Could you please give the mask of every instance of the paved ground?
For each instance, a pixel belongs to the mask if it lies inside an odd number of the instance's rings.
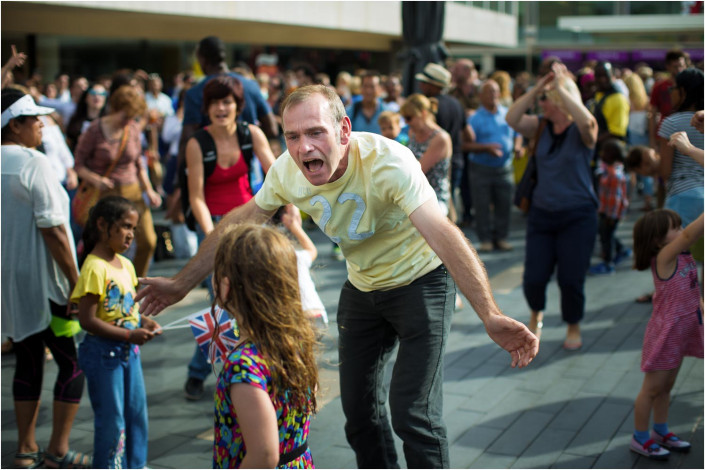
[[[703,468],[703,360],[685,359],[673,392],[670,420],[671,429],[693,443],[693,451],[684,455],[675,455],[666,463],[651,462],[626,450],[633,427],[632,406],[643,376],[639,369],[641,344],[651,305],[636,304],[633,299],[651,289],[650,273],[632,271],[626,262],[614,276],[590,278],[586,284],[587,311],[583,325],[583,350],[568,353],[561,348],[564,331],[559,312],[559,294],[554,282],[549,286],[547,311],[539,356],[527,369],[514,370],[509,367],[509,356],[490,341],[473,311],[467,306],[455,315],[446,354],[444,390],[444,411],[450,439],[451,467],[456,468]],[[211,466],[212,401],[207,398],[195,403],[184,400],[182,389],[194,343],[189,330],[171,330],[143,348],[143,364],[148,393],[150,433],[148,466],[155,468],[207,468]],[[331,320],[320,360],[324,406],[313,422],[309,441],[317,468],[355,468],[354,455],[345,441],[337,380],[337,334],[335,322],[339,289],[345,278],[344,264],[329,258],[330,244],[317,230],[309,231],[321,252],[313,274]],[[522,270],[524,218],[514,213],[511,241],[516,247],[514,252],[483,255],[498,303],[504,312],[526,323],[529,314],[520,287]],[[2,467],[10,467],[16,446],[16,429],[11,397],[14,356],[2,356]],[[72,433],[72,447],[90,452],[92,444],[92,410],[85,394]],[[47,445],[51,424],[50,400],[56,369],[54,362],[48,362],[37,434],[40,444]],[[163,324],[207,306],[204,289],[198,289],[158,318]],[[154,264],[152,275],[168,275],[175,272],[184,262],[172,260]],[[640,213],[633,211],[619,230],[622,241],[631,246],[631,226]],[[213,379],[208,379],[207,395],[213,392]],[[472,241],[477,241],[472,230],[464,230]],[[397,441],[402,467],[404,463],[401,445]]]

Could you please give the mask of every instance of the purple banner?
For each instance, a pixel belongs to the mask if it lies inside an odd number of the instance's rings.
[[[565,62],[578,62],[582,61],[583,57],[582,51],[570,50],[544,50],[541,55],[542,59],[549,57],[557,57]]]
[[[586,59],[591,60],[605,61],[616,62],[627,62],[629,59],[629,53],[620,51],[592,51],[586,53]]]

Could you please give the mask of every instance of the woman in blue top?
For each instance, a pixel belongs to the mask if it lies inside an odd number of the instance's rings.
[[[523,283],[524,293],[531,310],[530,329],[539,336],[546,299],[546,288],[555,267],[561,295],[562,318],[568,325],[564,349],[575,350],[582,346],[579,323],[583,316],[585,303],[584,282],[595,240],[597,225],[597,199],[594,192],[590,164],[597,137],[597,124],[595,119],[583,104],[577,86],[569,76],[566,67],[560,63],[554,63],[551,71],[537,82],[536,86],[518,99],[507,112],[506,121],[515,130],[525,136],[538,138],[535,154],[538,175],[527,225],[525,265]],[[539,102],[542,117],[525,114],[537,98]]]

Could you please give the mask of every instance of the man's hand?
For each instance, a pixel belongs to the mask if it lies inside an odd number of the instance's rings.
[[[485,324],[486,330],[491,339],[501,347],[510,353],[512,359],[511,366],[513,368],[517,366],[520,368],[527,366],[534,358],[537,354],[539,349],[539,340],[529,330],[525,325],[509,317],[502,315],[491,315]]]
[[[167,307],[176,303],[185,297],[186,293],[181,290],[173,278],[154,277],[156,278],[139,278],[139,282],[142,287],[137,294],[135,300],[140,303],[140,313],[146,316],[151,316],[156,315]]]
[[[503,157],[504,154],[502,144],[498,143],[487,143],[486,146],[487,152],[493,156],[499,158]]]

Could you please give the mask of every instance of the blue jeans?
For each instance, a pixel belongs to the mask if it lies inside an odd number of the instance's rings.
[[[399,468],[390,425],[385,406],[387,395],[384,378],[386,365],[397,342],[399,347],[389,390],[389,401],[393,431],[401,438],[408,468],[449,468],[449,455],[446,429],[442,417],[443,356],[454,310],[455,284],[444,266],[440,267],[406,286],[384,291],[363,292],[357,289],[348,281],[344,284],[340,297],[338,317],[341,402],[346,419],[345,430],[347,439],[356,454],[358,468]]]
[[[207,379],[209,375],[213,372],[212,365],[208,363],[204,354],[196,343],[194,352],[188,366],[188,377],[197,379],[203,381]],[[208,290],[209,300],[213,300],[212,275],[209,275],[205,281]],[[206,235],[198,224],[196,230],[199,245],[204,240]],[[222,216],[213,216],[212,219],[214,224],[218,223]]]
[[[561,310],[563,320],[569,324],[578,324],[583,317],[585,306],[584,283],[595,241],[597,229],[597,212],[594,204],[585,207],[564,211],[546,211],[532,206],[529,212],[526,236],[526,249],[523,280],[524,295],[531,310],[544,311],[546,302],[546,288],[553,272],[557,267],[557,280],[561,295]]]
[[[124,342],[111,340],[88,334],[79,347],[79,363],[85,374],[92,408],[94,413],[94,447],[93,462],[94,468],[144,468],[147,460],[148,424],[146,395],[138,346]]]
[[[681,216],[683,228],[685,227],[697,218],[703,211],[704,188],[701,186],[672,195],[668,195],[665,204],[665,208],[673,210]]]

